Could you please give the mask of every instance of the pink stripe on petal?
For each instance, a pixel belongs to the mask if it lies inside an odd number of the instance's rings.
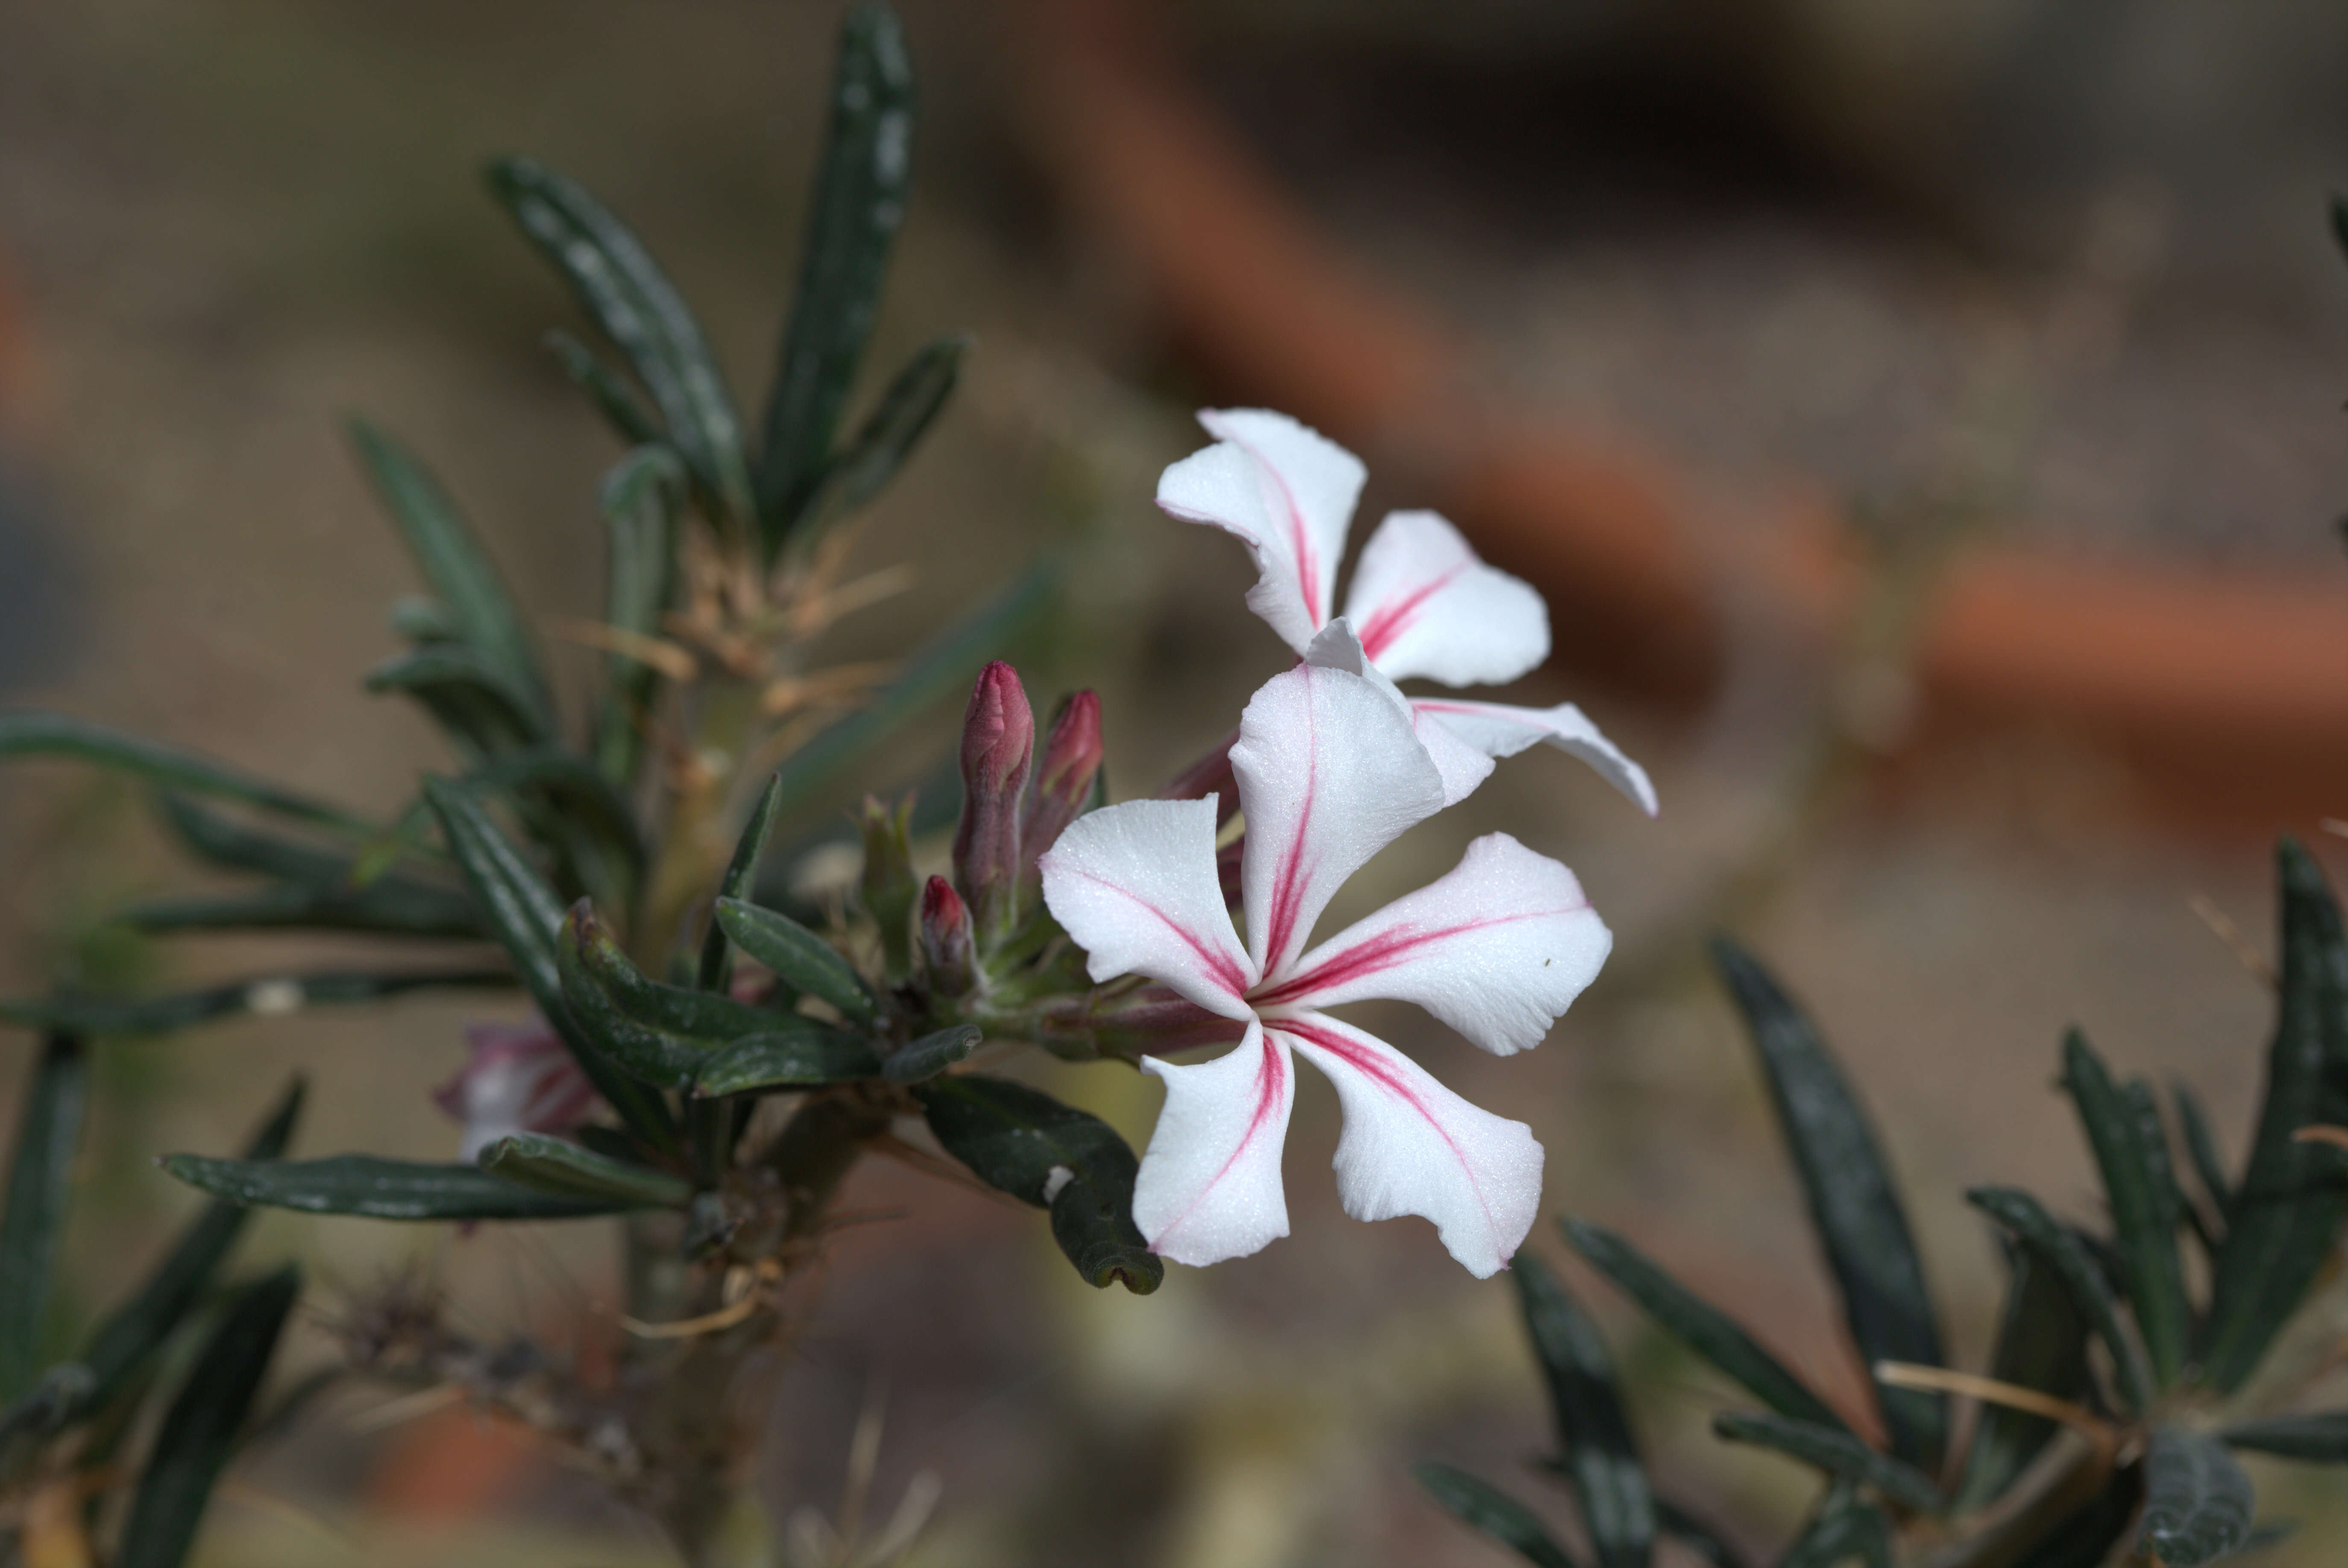
[[[1218,810],[1214,796],[1200,799],[1130,801],[1086,814],[1070,824],[1039,862],[1045,898],[1053,915],[1086,953],[1088,973],[1096,982],[1136,973],[1160,982],[1199,1006],[1237,1021],[1252,1016],[1241,997],[1260,974],[1238,942],[1220,885],[1214,844]]]
[[[1372,611],[1364,623],[1360,635],[1365,655],[1375,662],[1408,626],[1425,603],[1456,580],[1466,567],[1456,567]]]
[[[1137,1176],[1133,1218],[1154,1250],[1179,1263],[1201,1265],[1251,1253],[1288,1231],[1280,1160],[1293,1097],[1293,1068],[1286,1047],[1252,1024],[1238,1047],[1202,1065],[1179,1066],[1146,1057],[1141,1067],[1167,1083],[1167,1099]]]
[[[1355,570],[1344,614],[1360,628],[1364,646],[1381,670],[1395,680],[1420,676],[1456,686],[1507,684],[1536,667],[1547,657],[1550,643],[1546,605],[1531,586],[1483,562],[1457,530],[1433,511],[1389,513],[1365,544]]]

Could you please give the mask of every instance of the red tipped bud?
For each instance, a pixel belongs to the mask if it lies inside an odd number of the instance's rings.
[[[981,672],[968,708],[960,749],[965,799],[953,848],[954,882],[970,903],[975,929],[981,939],[991,944],[1013,924],[1020,865],[1020,805],[1032,763],[1035,737],[1034,717],[1015,670],[998,660]]]
[[[1027,806],[1022,830],[1022,851],[1030,884],[1037,880],[1036,862],[1085,807],[1098,777],[1103,758],[1098,697],[1092,690],[1083,690],[1064,701],[1050,727],[1037,769],[1035,789]]]
[[[922,944],[934,990],[950,996],[965,995],[974,983],[975,971],[971,915],[963,900],[944,877],[931,876],[924,887],[921,903],[921,928]]]
[[[912,868],[909,830],[914,799],[909,795],[893,811],[869,795],[863,802],[860,818],[864,859],[860,888],[861,903],[876,923],[881,944],[885,971],[891,982],[901,982],[911,972],[911,925],[922,886]]]

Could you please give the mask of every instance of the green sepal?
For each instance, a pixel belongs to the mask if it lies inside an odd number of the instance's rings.
[[[2230,1446],[2309,1462],[2348,1463],[2348,1410],[2303,1414],[2231,1425],[2219,1431],[2219,1437]]]
[[[2203,1377],[2220,1392],[2236,1391],[2255,1370],[2281,1325],[2300,1305],[2330,1255],[2348,1212],[2348,1189],[2338,1151],[2295,1137],[2308,1125],[2348,1123],[2348,949],[2343,949],[2341,911],[2316,862],[2288,836],[2278,846],[2282,964],[2277,988],[2277,1022],[2268,1057],[2266,1089],[2247,1168],[2232,1196],[2226,1238],[2214,1264],[2212,1295],[2200,1346]]]
[[[304,1161],[229,1160],[176,1153],[157,1161],[170,1175],[200,1190],[247,1205],[399,1221],[554,1220],[613,1213],[623,1206],[608,1201],[553,1195],[525,1187],[470,1165],[414,1162],[365,1155],[344,1155]]]
[[[1815,1229],[1838,1286],[1849,1331],[1867,1367],[1885,1360],[1943,1366],[1944,1353],[1922,1267],[1896,1185],[1870,1125],[1839,1066],[1811,1024],[1757,961],[1723,937],[1713,943],[1713,955],[1747,1026],[1766,1075],[1780,1126],[1802,1181]],[[1928,1471],[1938,1470],[1946,1446],[1948,1421],[1946,1399],[1938,1393],[1876,1387],[1894,1454]]]
[[[2093,1375],[2088,1348],[2090,1325],[2067,1284],[2044,1258],[2001,1232],[1998,1237],[2008,1265],[2008,1282],[1989,1372],[1993,1378],[2073,1403],[2092,1390]],[[2048,1418],[2002,1405],[1982,1404],[1978,1410],[1957,1496],[1961,1507],[1981,1506],[2000,1496],[2054,1436],[2058,1425]]]
[[[672,1173],[604,1156],[576,1143],[545,1134],[525,1132],[500,1138],[483,1150],[477,1162],[481,1170],[528,1189],[555,1196],[605,1202],[630,1209],[681,1209],[692,1201],[693,1185]]]
[[[910,186],[914,84],[900,23],[887,5],[869,0],[850,12],[842,26],[831,90],[831,121],[801,249],[799,276],[764,414],[757,487],[766,555],[771,561],[822,483],[853,380],[870,335],[893,240],[903,221]]]
[[[117,1568],[179,1568],[189,1553],[215,1484],[237,1449],[242,1429],[301,1289],[300,1272],[290,1266],[249,1286],[237,1296],[197,1353],[191,1371],[165,1415],[133,1495],[114,1563]]]
[[[297,820],[311,822],[350,837],[367,838],[380,830],[375,824],[336,807],[251,776],[198,754],[133,737],[60,715],[35,712],[0,712],[0,758],[43,756],[70,758],[126,772],[169,789],[236,800]]]
[[[1570,1246],[1646,1311],[1663,1329],[1778,1414],[1793,1418],[1848,1429],[1838,1415],[1734,1320],[1691,1292],[1620,1236],[1588,1222],[1567,1217],[1559,1223]]]
[[[2140,1345],[2120,1320],[2112,1281],[2092,1255],[2081,1238],[2054,1220],[2035,1197],[2018,1189],[1992,1187],[1969,1190],[1966,1199],[2008,1230],[2019,1243],[2054,1270],[2111,1355],[2120,1399],[2131,1414],[2147,1409],[2152,1394],[2152,1377]]]
[[[891,1083],[908,1086],[932,1079],[970,1056],[984,1037],[981,1026],[964,1023],[932,1032],[912,1040],[890,1054],[882,1063],[881,1075]]]
[[[717,900],[715,924],[748,956],[773,971],[785,985],[831,1005],[852,1022],[869,1026],[878,1018],[878,1001],[853,968],[826,940],[788,916],[729,895]]]
[[[1126,1141],[1104,1121],[1024,1085],[973,1074],[934,1079],[912,1090],[940,1145],[990,1186],[1051,1212],[1053,1236],[1084,1279],[1099,1288],[1117,1280],[1134,1294],[1149,1294],[1163,1281],[1163,1264],[1136,1226],[1130,1211],[1138,1162]]]
[[[541,341],[553,355],[564,376],[582,390],[622,441],[633,448],[664,442],[665,438],[654,416],[643,404],[623,377],[604,365],[592,350],[570,332],[558,328],[548,331]]]
[[[1825,1471],[1828,1475],[1871,1489],[1887,1501],[1910,1511],[1936,1516],[1948,1511],[1949,1501],[1929,1476],[1897,1458],[1876,1450],[1845,1429],[1766,1414],[1729,1412],[1714,1417],[1713,1431],[1725,1440],[1770,1448]]]
[[[628,452],[604,478],[598,491],[607,541],[606,626],[646,640],[661,636],[674,586],[676,523],[686,473],[673,449],[664,445],[642,445]],[[605,687],[596,713],[595,756],[600,773],[613,789],[627,789],[635,779],[662,677],[660,670],[630,654],[612,650],[605,655]]]
[[[1601,1568],[1648,1568],[1657,1522],[1650,1486],[1625,1413],[1612,1362],[1597,1327],[1549,1269],[1528,1253],[1519,1252],[1510,1267],[1529,1335],[1545,1375],[1560,1448],[1562,1470],[1573,1484],[1584,1524]]]
[[[770,1031],[738,1039],[709,1057],[700,1070],[695,1091],[713,1097],[854,1081],[879,1075],[882,1061],[868,1042],[812,1019],[788,1015],[775,1015]]]
[[[749,897],[757,867],[779,812],[781,799],[778,779],[770,777],[755,804],[721,878],[709,927],[705,934],[698,969],[698,985],[705,991],[723,991],[727,985],[729,950],[725,917],[726,903]],[[779,966],[770,964],[781,983],[794,991],[806,990]],[[837,962],[837,954],[807,932],[809,941],[815,941]]]
[[[403,446],[365,419],[353,419],[348,426],[358,457],[435,595],[446,608],[464,644],[544,730],[554,709],[546,679],[524,623],[500,577],[451,499],[427,469]]]
[[[54,1274],[88,1099],[89,1063],[83,1041],[75,1034],[58,1031],[46,1038],[34,1065],[19,1111],[5,1192],[0,1195],[0,1406],[12,1403],[31,1387],[41,1367],[41,1339],[55,1282]]]
[[[2249,1541],[2255,1501],[2253,1484],[2219,1437],[2167,1425],[2155,1427],[2144,1457],[2145,1503],[2137,1535],[2137,1551],[2157,1558],[2167,1568],[2193,1568],[2234,1553]]]
[[[2095,1156],[2110,1208],[2116,1249],[2138,1331],[2142,1337],[2156,1386],[2166,1389],[2182,1375],[2193,1330],[2177,1233],[2182,1217],[2165,1145],[2157,1123],[2149,1130],[2081,1032],[2074,1027],[2064,1038],[2062,1082],[2073,1099]]]
[[[469,968],[395,973],[327,971],[261,976],[186,992],[137,998],[65,994],[45,997],[0,1000],[0,1020],[27,1027],[73,1030],[92,1036],[113,1037],[167,1034],[223,1018],[245,1016],[283,1016],[317,1006],[363,1005],[418,990],[504,988],[513,985],[513,974],[504,969]]]
[[[1477,1477],[1450,1465],[1430,1461],[1413,1466],[1412,1474],[1435,1501],[1459,1521],[1509,1548],[1537,1568],[1576,1568],[1575,1564],[1529,1509]]]

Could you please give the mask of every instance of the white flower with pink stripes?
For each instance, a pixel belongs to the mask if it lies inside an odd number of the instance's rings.
[[[1486,1050],[1504,1056],[1535,1046],[1600,969],[1612,941],[1569,869],[1498,833],[1476,841],[1454,872],[1309,949],[1313,924],[1343,882],[1385,844],[1445,805],[1445,783],[1406,711],[1370,676],[1307,663],[1272,679],[1249,703],[1230,756],[1247,826],[1241,883],[1247,939],[1238,936],[1218,882],[1216,799],[1132,800],[1078,818],[1041,861],[1050,913],[1085,950],[1096,982],[1140,974],[1231,1023],[1236,1049],[1200,1065],[1141,1062],[1167,1084],[1167,1099],[1138,1175],[1133,1217],[1157,1253],[1195,1265],[1250,1254],[1289,1229],[1280,1165],[1299,1054],[1334,1083],[1344,1121],[1334,1164],[1346,1212],[1365,1221],[1413,1213],[1432,1220],[1450,1253],[1480,1278],[1504,1266],[1537,1214],[1543,1156],[1529,1128],[1469,1105],[1388,1044],[1328,1015],[1326,1007],[1366,998],[1413,1001]]]
[[[1531,586],[1483,562],[1454,526],[1431,511],[1390,512],[1361,552],[1342,614],[1336,613],[1336,574],[1366,469],[1354,455],[1285,415],[1262,410],[1203,410],[1198,418],[1217,442],[1168,467],[1159,483],[1157,504],[1178,519],[1220,527],[1247,544],[1262,573],[1248,603],[1301,657],[1386,681],[1423,677],[1453,686],[1506,684],[1545,661],[1550,647],[1546,605]],[[1494,761],[1544,742],[1581,758],[1652,816],[1657,808],[1645,771],[1623,754],[1572,704],[1540,709],[1445,697],[1407,698],[1418,736],[1437,766],[1447,802],[1463,798],[1490,774]]]

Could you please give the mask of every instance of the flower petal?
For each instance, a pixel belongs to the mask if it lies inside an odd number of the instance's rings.
[[[1249,605],[1300,654],[1334,611],[1334,582],[1354,507],[1366,475],[1356,457],[1290,418],[1265,410],[1202,410],[1198,418],[1218,443],[1169,466],[1159,482],[1157,504],[1177,518],[1222,528],[1246,542],[1262,575],[1248,595]]]
[[[1185,1264],[1203,1265],[1251,1253],[1289,1231],[1280,1163],[1293,1097],[1293,1063],[1285,1047],[1251,1022],[1241,1045],[1224,1056],[1200,1065],[1180,1066],[1145,1057],[1141,1068],[1165,1081],[1168,1095],[1136,1179],[1133,1212],[1138,1226],[1158,1253]]]
[[[1423,718],[1432,717],[1471,746],[1496,758],[1510,757],[1538,742],[1545,742],[1582,759],[1651,817],[1658,813],[1657,795],[1645,771],[1613,745],[1573,703],[1544,710],[1446,698],[1412,697],[1412,706]]]
[[[1260,974],[1240,945],[1218,882],[1215,847],[1217,804],[1212,795],[1195,800],[1136,800],[1095,810],[1071,823],[1040,861],[1045,896],[1050,913],[1087,954],[1088,973],[1097,983],[1134,972],[1146,975],[1214,1013],[1238,1020],[1252,1016],[1241,996]]]
[[[1271,679],[1251,698],[1231,754],[1248,827],[1241,878],[1249,947],[1260,974],[1278,977],[1284,964],[1302,949],[1316,919],[1346,878],[1400,833],[1442,809],[1442,779],[1404,713],[1367,678],[1305,663]]]
[[[565,1131],[590,1118],[601,1100],[566,1047],[542,1020],[534,1016],[525,1024],[471,1023],[463,1029],[469,1058],[457,1075],[433,1090],[434,1102],[462,1125],[459,1158],[469,1163],[498,1139],[520,1133]]]
[[[1320,944],[1298,962],[1293,977],[1255,995],[1258,1008],[1318,1008],[1363,998],[1413,1001],[1488,1052],[1504,1056],[1536,1046],[1595,976],[1611,950],[1612,934],[1591,908],[1571,870],[1501,832],[1474,840],[1456,870]]]
[[[1517,679],[1546,660],[1550,644],[1545,603],[1532,586],[1482,562],[1454,525],[1430,511],[1390,513],[1368,541],[1354,569],[1345,610],[1373,662],[1392,678],[1426,677],[1453,686],[1499,685]]]
[[[1370,1222],[1410,1213],[1432,1220],[1451,1255],[1479,1278],[1503,1268],[1526,1236],[1539,1211],[1544,1155],[1528,1127],[1485,1111],[1457,1097],[1387,1044],[1332,1018],[1313,1015],[1268,1023],[1268,1038],[1283,1037],[1331,1078],[1341,1099],[1344,1126],[1334,1162],[1344,1208],[1353,1217]]]
[[[1494,770],[1494,761],[1438,721],[1422,717],[1394,681],[1371,663],[1348,618],[1341,615],[1323,627],[1305,651],[1305,662],[1318,667],[1339,669],[1365,678],[1410,718],[1415,736],[1426,749],[1440,776],[1445,808],[1467,797]]]

